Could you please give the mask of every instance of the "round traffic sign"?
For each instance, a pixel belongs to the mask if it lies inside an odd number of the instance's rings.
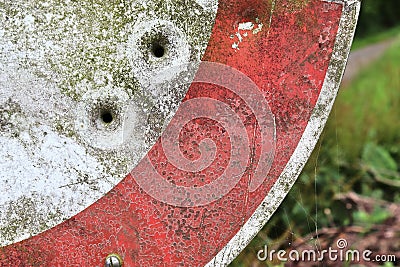
[[[263,226],[282,201],[311,153],[331,109],[344,69],[353,36],[359,9],[359,0],[324,1],[320,0],[194,1],[175,2],[167,1],[64,1],[52,0],[27,2],[19,0],[1,5],[0,44],[0,123],[1,129],[0,186],[0,266],[99,266],[121,264],[125,266],[226,266]]]

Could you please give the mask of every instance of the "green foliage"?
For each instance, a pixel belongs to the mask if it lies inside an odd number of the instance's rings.
[[[360,225],[365,227],[365,231],[369,231],[375,224],[379,224],[382,223],[389,218],[390,215],[387,210],[384,209],[376,205],[374,209],[371,214],[365,211],[355,211],[353,214],[354,222],[356,225]]]
[[[358,37],[364,37],[369,35],[378,33],[384,29],[388,29],[395,26],[400,24],[400,2],[397,0],[362,0],[361,12],[360,13],[359,24],[356,32]]]
[[[385,175],[385,172],[389,171],[396,172],[397,170],[397,164],[388,151],[384,149],[384,148],[372,143],[367,143],[364,147],[362,156],[362,160],[364,163],[366,165],[375,172],[380,174]]]
[[[371,173],[376,180],[382,183],[392,186],[396,187],[400,187],[400,175],[398,171],[398,166],[396,162],[387,150],[384,148],[372,143],[367,143],[364,148],[362,156],[362,163],[364,168]]]

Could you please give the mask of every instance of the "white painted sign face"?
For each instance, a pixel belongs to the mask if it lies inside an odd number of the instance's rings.
[[[186,91],[188,86],[173,87],[174,79],[178,79],[181,70],[178,66],[192,62],[199,62],[207,46],[216,12],[217,1],[166,1],[161,3],[157,1],[35,1],[16,0],[0,3],[0,205],[0,247],[22,240],[50,228],[76,214],[95,202],[124,178],[147,152],[159,135],[162,127],[174,113]],[[161,77],[156,75],[167,68],[171,70]]]

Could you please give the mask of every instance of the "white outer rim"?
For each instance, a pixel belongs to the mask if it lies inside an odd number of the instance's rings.
[[[322,89],[307,126],[293,154],[289,160],[283,171],[265,198],[252,215],[236,234],[220,252],[208,263],[205,266],[209,267],[214,266],[226,266],[233,261],[258,233],[268,221],[279,206],[293,185],[311,154],[325,125],[335,100],[346,65],[355,31],[361,4],[361,0],[321,0],[325,2],[334,2],[343,4],[342,14],[337,34],[334,48]]]

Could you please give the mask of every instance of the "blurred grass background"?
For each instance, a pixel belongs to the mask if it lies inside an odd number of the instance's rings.
[[[299,240],[314,241],[326,229],[337,230],[337,233],[345,234],[347,229],[359,229],[357,233],[348,239],[356,238],[362,247],[362,243],[374,242],[371,236],[379,234],[379,229],[388,230],[391,226],[395,235],[387,239],[388,244],[376,248],[376,252],[390,254],[400,253],[399,209],[388,209],[391,204],[400,205],[400,0],[364,0],[354,43],[353,50],[390,39],[396,39],[380,59],[360,70],[358,76],[348,84],[342,86],[325,129],[313,153],[299,178],[280,207],[263,229],[241,254],[229,266],[302,266],[295,263],[261,262],[257,259],[257,253],[267,243],[270,249],[291,249]],[[383,264],[381,266],[395,266],[400,265],[400,258],[395,262]],[[315,266],[331,266],[327,262]],[[379,242],[385,242],[385,238],[378,237]]]

